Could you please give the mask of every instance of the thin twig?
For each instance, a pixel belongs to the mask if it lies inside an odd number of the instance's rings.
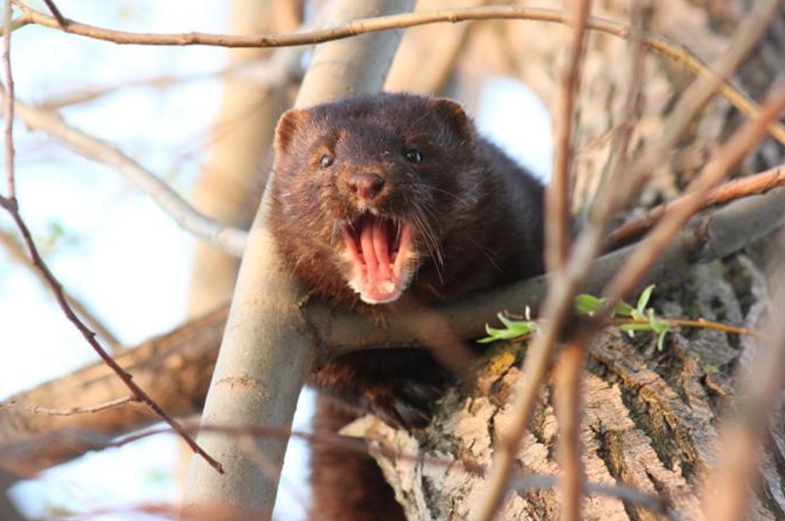
[[[584,335],[570,340],[562,351],[556,370],[556,409],[559,431],[557,442],[557,453],[561,472],[559,486],[561,494],[560,517],[561,521],[580,521],[582,508],[582,494],[586,477],[582,462],[581,423],[583,410],[582,387],[588,337]]]
[[[570,12],[573,27],[568,62],[560,78],[554,122],[555,130],[554,145],[554,168],[546,193],[545,260],[548,271],[558,277],[568,260],[570,229],[572,144],[576,97],[580,87],[581,64],[584,58],[587,36],[586,21],[591,9],[591,0],[572,0]],[[582,410],[580,395],[585,352],[584,345],[572,343],[562,356],[560,366],[560,377],[557,382],[559,435],[557,445],[561,473],[559,490],[561,494],[560,517],[562,521],[579,521],[581,516],[582,490],[585,479],[581,459],[580,427]]]
[[[747,328],[732,326],[707,320],[702,318],[692,320],[688,319],[678,319],[661,317],[657,317],[657,320],[667,323],[670,327],[681,328],[712,330],[743,336],[747,336],[755,338],[765,338],[764,333]],[[650,324],[649,320],[629,318],[615,318],[610,322],[617,326],[628,324],[642,324],[640,325]]]
[[[139,403],[140,400],[135,396],[127,396],[121,398],[102,403],[94,406],[81,406],[68,409],[51,409],[35,405],[20,404],[14,401],[0,401],[0,410],[5,408],[18,410],[34,414],[39,414],[51,416],[71,416],[81,414],[92,414],[106,410],[120,407],[129,403]]]
[[[7,182],[7,198],[11,201],[15,201],[16,197],[14,170],[15,153],[13,135],[14,111],[14,84],[11,65],[11,39],[12,7],[11,0],[6,0],[4,10],[4,27],[3,50],[2,58],[4,71],[4,81],[5,85],[4,94],[4,111],[5,119],[4,123],[5,143],[5,153],[6,151],[5,163]]]
[[[44,0],[45,4],[59,24],[60,28],[65,28],[68,22],[61,13],[59,9],[53,1],[54,0]]]
[[[781,186],[785,186],[785,166],[779,166],[764,172],[727,182],[709,191],[702,203],[701,210],[714,206],[752,195],[762,194]],[[607,242],[606,251],[611,251],[632,243],[638,240],[645,234],[668,212],[679,206],[685,204],[685,199],[695,198],[693,194],[687,194],[667,203],[654,207],[645,214],[630,221],[620,226],[613,231]]]
[[[581,63],[583,59],[587,36],[586,22],[591,8],[591,0],[572,0],[573,7],[569,12],[573,29],[570,44],[568,62],[560,76],[554,120],[555,135],[554,140],[554,163],[552,175],[546,193],[545,209],[546,215],[546,239],[545,260],[548,271],[555,272],[563,267],[567,260],[569,244],[570,202],[570,179],[572,159],[572,143],[576,96],[580,88]]]
[[[79,331],[96,353],[113,371],[123,382],[137,400],[145,405],[176,431],[192,449],[195,453],[201,456],[214,468],[219,472],[223,473],[222,465],[204,451],[185,431],[176,420],[171,417],[135,382],[130,374],[123,369],[101,345],[96,339],[96,335],[81,321],[67,301],[61,285],[41,257],[31,235],[30,231],[22,217],[15,199],[0,198],[0,204],[12,217],[23,238],[33,262],[36,267],[44,276],[58,303],[68,319]]]
[[[160,34],[120,31],[97,27],[68,20],[66,28],[61,28],[56,19],[33,9],[18,0],[13,0],[24,12],[14,23],[15,28],[33,24],[59,29],[69,33],[119,44],[158,45],[202,45],[228,47],[280,47],[316,44],[350,37],[368,33],[436,23],[455,23],[472,20],[508,19],[515,20],[533,20],[552,23],[569,24],[568,14],[559,10],[513,6],[490,6],[439,10],[384,16],[358,20],[339,27],[296,33],[276,35],[226,35],[195,32]],[[682,45],[676,44],[661,36],[644,34],[641,39],[645,47],[663,55],[699,76],[713,78],[714,72]],[[728,81],[724,81],[716,91],[726,98],[741,112],[753,117],[759,109],[754,101]],[[587,21],[587,28],[628,40],[632,30],[628,25],[610,20],[590,16]],[[785,144],[785,126],[778,123],[772,125],[769,130],[778,141]]]
[[[183,427],[189,432],[201,431],[238,438],[260,438],[299,439],[311,445],[322,444],[361,453],[368,453],[368,441],[362,438],[337,434],[332,431],[316,431],[308,432],[260,425],[226,426],[210,424],[200,425],[196,422],[184,422]],[[75,441],[81,444],[87,443],[95,450],[122,447],[149,437],[176,433],[170,428],[163,427],[149,429],[118,439],[110,435],[71,429],[54,433],[39,440],[28,440],[23,444],[27,450],[38,445]],[[618,498],[626,503],[639,505],[654,512],[671,515],[672,504],[669,498],[648,493],[624,486],[585,482],[582,489],[586,493]],[[386,444],[380,444],[377,451],[386,458],[404,461],[419,465],[447,469],[457,468],[469,475],[483,477],[488,472],[484,467],[470,460],[425,454],[404,452]],[[512,476],[511,489],[522,495],[533,489],[549,489],[558,486],[558,478],[553,475],[517,472]],[[22,451],[16,450],[0,453],[3,458],[18,457]]]

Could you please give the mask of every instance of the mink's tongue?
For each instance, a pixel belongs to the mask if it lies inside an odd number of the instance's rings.
[[[352,273],[349,283],[361,296],[362,301],[373,304],[395,301],[408,285],[409,274],[404,270],[406,258],[411,249],[411,226],[407,223],[397,223],[390,219],[368,215],[359,219],[352,228],[344,231],[344,238],[353,266]]]

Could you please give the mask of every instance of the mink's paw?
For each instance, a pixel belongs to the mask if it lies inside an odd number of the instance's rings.
[[[389,386],[379,387],[369,391],[366,395],[369,410],[391,426],[404,429],[421,428],[426,427],[432,419],[435,402],[443,395],[445,389],[442,383],[405,380]]]

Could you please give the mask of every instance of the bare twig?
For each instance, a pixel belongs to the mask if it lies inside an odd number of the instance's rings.
[[[729,202],[746,196],[765,193],[775,188],[785,185],[785,166],[779,166],[767,171],[728,182],[721,185],[711,190],[707,193],[701,209]],[[685,199],[693,198],[693,195],[686,195],[672,201],[653,208],[645,214],[626,223],[614,230],[608,240],[606,251],[611,251],[636,241],[646,233],[662,218],[664,214],[685,203]]]
[[[75,297],[69,294],[64,290],[66,297],[71,305],[76,311],[99,336],[113,348],[119,347],[121,344],[117,337],[110,330],[85,304]],[[30,274],[37,278],[43,286],[47,286],[46,279],[36,267],[32,264],[23,247],[12,235],[0,229],[0,244],[4,247],[11,259],[28,270]]]
[[[63,30],[69,33],[120,44],[155,45],[203,45],[227,47],[279,47],[316,44],[350,37],[368,33],[436,23],[457,23],[462,21],[499,19],[528,20],[565,24],[570,23],[568,15],[560,10],[514,6],[491,6],[451,9],[384,16],[357,20],[338,27],[281,35],[226,35],[195,32],[166,34],[138,33],[114,30],[92,26],[68,20],[66,28],[61,28],[56,19],[33,9],[18,0],[13,0],[24,12],[14,23],[14,28],[35,24]],[[658,35],[643,34],[641,40],[645,47],[659,53],[701,77],[713,77],[714,73],[686,48]],[[723,81],[716,91],[726,98],[741,112],[749,116],[756,115],[758,108],[755,102],[728,81]],[[587,21],[587,28],[625,39],[629,38],[632,30],[627,24],[591,16]],[[785,125],[775,124],[770,127],[770,131],[777,140],[785,145]]]
[[[55,112],[41,110],[25,104],[17,100],[15,104],[17,113],[29,127],[42,130],[79,154],[114,167],[127,176],[129,180],[149,196],[184,229],[199,238],[236,256],[241,256],[247,232],[221,224],[205,216],[189,205],[187,201],[169,187],[166,183],[125,154],[110,144],[70,126]]]
[[[4,109],[5,119],[4,123],[5,141],[5,153],[6,151],[5,163],[7,182],[7,198],[12,202],[16,200],[14,169],[14,164],[15,154],[13,136],[14,108],[14,84],[11,65],[11,39],[12,7],[11,0],[6,0],[4,10],[4,31],[2,61],[3,61],[5,89],[4,90]]]
[[[765,128],[772,121],[776,120],[785,108],[785,81],[776,90],[764,106],[761,116],[748,122],[733,135],[718,151],[716,156],[690,185],[682,203],[668,211],[643,244],[629,260],[623,269],[609,284],[603,294],[613,301],[623,298],[634,289],[645,272],[654,262],[659,253],[690,217],[694,215],[707,201],[707,192],[721,182],[727,174],[766,134]]]
[[[554,272],[562,268],[567,259],[569,244],[570,200],[570,169],[572,161],[572,139],[575,116],[574,112],[576,95],[580,87],[581,62],[583,58],[587,35],[586,24],[591,5],[591,0],[572,0],[573,8],[568,12],[573,28],[569,51],[569,60],[560,76],[554,121],[555,136],[554,141],[554,163],[552,175],[546,193],[546,240],[545,259],[548,271]]]
[[[582,508],[582,493],[586,478],[582,463],[581,423],[583,404],[582,395],[583,373],[585,365],[587,334],[570,340],[561,353],[556,371],[556,408],[559,430],[557,449],[561,473],[560,478],[561,505],[560,520],[565,521],[580,521]]]
[[[580,88],[581,63],[584,57],[587,35],[586,23],[591,7],[591,0],[572,0],[570,12],[573,28],[568,61],[560,79],[554,121],[555,130],[554,145],[554,168],[546,193],[545,209],[546,215],[545,236],[546,240],[545,259],[548,271],[558,277],[568,260],[570,230],[572,142],[576,95]],[[581,462],[580,427],[581,409],[580,393],[585,352],[582,345],[572,344],[562,357],[560,377],[558,385],[559,406],[559,433],[558,445],[561,471],[560,490],[562,499],[560,516],[563,521],[579,521],[581,514],[582,486],[584,478]]]
[[[93,406],[81,406],[68,409],[51,409],[35,405],[20,404],[14,401],[0,401],[0,410],[7,408],[19,410],[33,414],[39,414],[51,416],[70,416],[80,414],[92,414],[106,410],[120,407],[129,403],[138,403],[140,400],[135,396],[128,396]]]
[[[22,217],[15,199],[7,199],[0,196],[0,207],[4,208],[12,217],[23,238],[34,265],[44,276],[58,303],[68,319],[79,331],[88,343],[98,355],[117,375],[138,401],[149,408],[164,421],[177,431],[195,453],[202,457],[215,469],[219,472],[223,472],[221,465],[201,448],[183,429],[175,420],[171,417],[135,382],[130,374],[124,370],[100,344],[96,339],[95,334],[81,321],[67,301],[61,285],[41,257],[33,240],[30,231]]]

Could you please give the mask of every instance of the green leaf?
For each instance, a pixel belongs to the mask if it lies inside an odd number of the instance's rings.
[[[603,308],[607,299],[601,299],[589,294],[581,294],[576,296],[576,306],[578,314],[592,316]]]
[[[670,330],[671,326],[667,321],[663,321],[658,319],[652,309],[648,309],[649,313],[648,319],[653,331],[660,333],[666,333]]]
[[[502,313],[497,314],[497,316],[504,325],[509,329],[526,329],[528,333],[531,331],[531,327],[533,323],[530,321],[519,321],[513,320],[507,317]]]
[[[642,315],[644,315],[646,307],[650,299],[652,293],[656,285],[651,285],[644,289],[639,298],[637,303],[636,310]]]
[[[631,317],[635,311],[633,307],[627,303],[622,301],[618,303],[614,311],[615,314],[626,317]]]
[[[488,343],[499,340],[509,340],[528,335],[537,329],[537,322],[529,321],[520,321],[512,320],[500,313],[497,318],[504,324],[505,328],[501,329],[492,328],[490,325],[486,324],[486,332],[488,336],[476,341],[479,343]]]
[[[659,332],[657,343],[657,350],[662,351],[664,347],[664,340],[667,334],[668,330],[664,330],[664,331]]]

